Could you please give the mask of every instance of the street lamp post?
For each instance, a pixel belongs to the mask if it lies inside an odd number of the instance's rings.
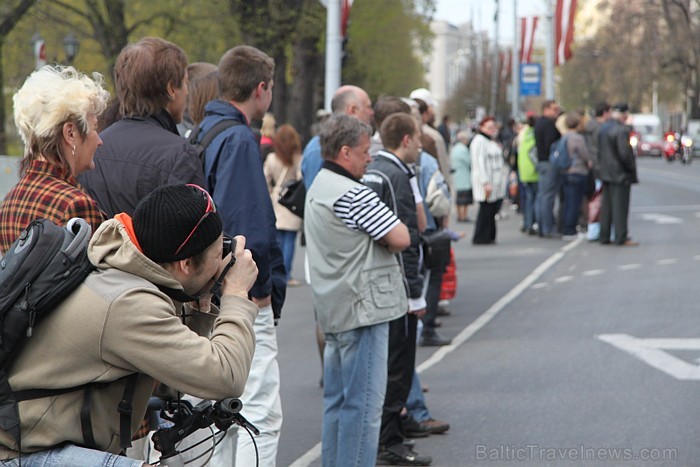
[[[72,65],[73,61],[77,55],[79,51],[80,46],[80,42],[77,38],[73,33],[70,33],[64,37],[64,48],[66,59],[67,65]]]

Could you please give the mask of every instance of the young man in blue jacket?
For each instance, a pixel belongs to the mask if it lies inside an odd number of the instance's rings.
[[[219,122],[226,119],[235,120],[238,124],[226,129],[217,136],[206,149],[204,171],[206,186],[217,206],[223,222],[224,231],[232,235],[244,235],[259,269],[258,277],[250,293],[251,299],[260,309],[255,325],[256,349],[251,370],[242,399],[244,406],[243,415],[261,431],[256,439],[260,457],[260,465],[274,466],[282,421],[282,414],[279,393],[279,373],[275,324],[283,303],[286,289],[286,276],[281,249],[276,239],[275,217],[264,175],[259,143],[249,125],[252,120],[261,119],[269,107],[272,97],[274,61],[262,51],[250,46],[238,46],[227,51],[218,64],[219,99],[209,102],[205,108],[205,117],[201,124],[200,140]],[[255,465],[256,453],[250,437],[242,435],[238,437],[234,464],[241,466]],[[229,438],[217,448],[212,465],[231,466],[233,459],[233,440]]]

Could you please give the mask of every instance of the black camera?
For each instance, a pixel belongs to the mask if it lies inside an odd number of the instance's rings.
[[[212,294],[216,296],[220,291],[224,279],[230,268],[235,265],[236,259],[234,255],[232,255],[230,261],[224,268],[222,272],[216,280],[210,292]],[[236,245],[235,239],[224,234],[223,239],[222,259],[225,259],[228,254],[234,252]]]
[[[224,235],[223,238],[223,242],[222,259],[224,259],[227,255],[235,250],[236,242],[236,240],[230,236]]]

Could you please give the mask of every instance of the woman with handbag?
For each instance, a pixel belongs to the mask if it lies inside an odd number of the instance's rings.
[[[300,167],[302,152],[300,137],[292,125],[284,124],[277,131],[274,141],[274,152],[270,153],[266,159],[263,168],[271,198],[276,218],[277,238],[283,253],[288,282],[288,286],[297,286],[301,284],[291,276],[297,233],[302,227],[302,218],[279,203],[279,195],[284,185],[301,179],[301,171]]]
[[[472,159],[472,183],[474,200],[479,202],[479,209],[473,236],[472,243],[476,245],[489,244],[494,244],[496,240],[496,223],[495,218],[506,190],[506,168],[501,147],[495,140],[498,130],[494,117],[486,116],[480,123],[478,132],[471,141],[470,148]]]

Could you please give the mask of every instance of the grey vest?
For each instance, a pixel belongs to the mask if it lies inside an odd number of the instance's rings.
[[[359,182],[353,180],[322,168],[306,196],[304,224],[309,262],[309,268],[313,300],[318,322],[323,332],[336,333],[393,320],[405,314],[408,309],[407,299],[402,274],[395,256],[384,247],[378,244],[365,232],[352,230],[334,214],[334,203]]]

